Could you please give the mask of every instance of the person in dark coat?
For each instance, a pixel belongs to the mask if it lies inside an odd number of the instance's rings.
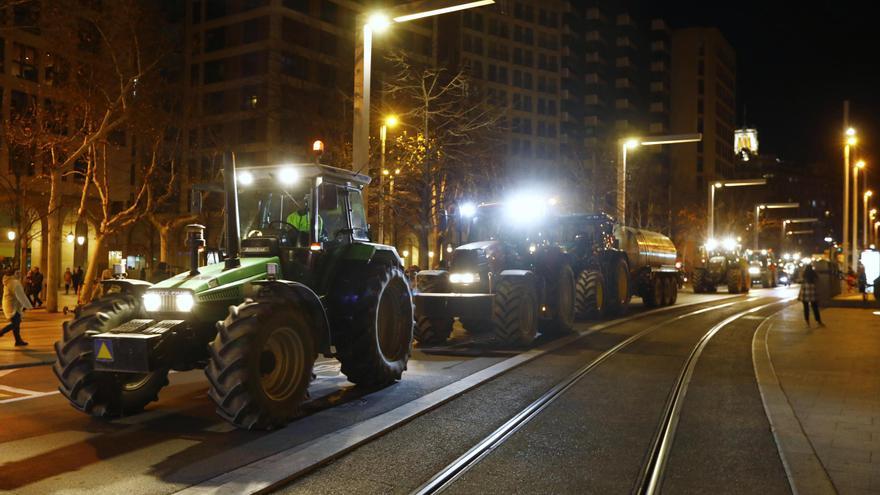
[[[74,293],[78,295],[79,291],[83,284],[84,278],[84,271],[80,265],[73,274],[73,281]]]
[[[805,321],[809,326],[809,311],[811,305],[815,321],[820,327],[824,325],[821,319],[818,303],[817,291],[818,275],[811,265],[807,265],[804,271],[802,284],[797,298],[802,301]]]

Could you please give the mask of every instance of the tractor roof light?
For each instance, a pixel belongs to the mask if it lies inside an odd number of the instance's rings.
[[[715,251],[718,247],[718,241],[715,239],[708,239],[706,243],[705,244],[705,249],[708,251]]]
[[[736,240],[730,237],[723,239],[722,244],[723,248],[727,251],[732,251],[736,250],[737,244]]]
[[[239,184],[244,186],[248,186],[254,183],[254,177],[252,173],[247,171],[242,171],[237,174]]]
[[[297,182],[299,178],[299,172],[294,168],[290,166],[284,166],[279,172],[279,179],[283,184],[287,185],[291,185]]]
[[[547,215],[548,209],[548,202],[546,198],[537,195],[527,194],[520,194],[512,197],[506,202],[505,211],[508,220],[518,225],[532,225],[538,223]]]

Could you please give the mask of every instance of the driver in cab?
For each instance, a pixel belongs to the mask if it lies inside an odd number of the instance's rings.
[[[308,245],[309,241],[310,221],[310,214],[308,210],[309,196],[307,195],[294,211],[289,214],[286,221],[297,231],[298,235],[296,241],[297,245],[303,246]],[[323,232],[323,219],[318,214],[318,228],[319,232]]]

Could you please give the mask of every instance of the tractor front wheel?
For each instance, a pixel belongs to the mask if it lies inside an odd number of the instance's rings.
[[[408,282],[401,268],[384,265],[374,265],[367,268],[368,272],[355,280],[362,280],[357,301],[353,310],[351,325],[346,336],[338,341],[337,348],[342,371],[352,383],[368,386],[383,386],[400,379],[406,367],[412,351],[414,309]]]
[[[316,355],[312,331],[307,319],[299,308],[280,298],[261,297],[232,308],[228,317],[217,325],[218,331],[213,343],[209,345],[210,361],[204,371],[210,383],[209,395],[216,405],[218,414],[235,426],[252,430],[272,429],[285,425],[299,413],[299,407],[306,397]]]
[[[522,277],[503,278],[498,282],[493,303],[493,331],[497,340],[506,345],[522,346],[530,344],[536,336],[538,323],[537,304],[537,297],[533,282],[530,278]]]
[[[561,335],[569,333],[573,330],[575,319],[575,281],[573,272],[570,266],[566,264],[559,267],[551,282],[548,297],[549,301],[553,306],[553,319],[544,323],[542,331],[550,335]]]
[[[597,319],[601,317],[605,309],[605,283],[600,271],[583,270],[579,275],[577,281],[575,299],[575,306],[576,316],[580,319]]]
[[[105,296],[77,309],[73,320],[64,323],[62,340],[55,343],[56,361],[53,366],[53,371],[60,383],[59,390],[76,409],[96,417],[112,417],[138,413],[149,403],[157,400],[160,389],[168,384],[166,368],[143,374],[119,373],[95,371],[93,367],[93,343],[87,332],[104,333],[132,319],[142,317],[138,297],[126,294],[115,294]]]
[[[743,289],[743,285],[744,283],[741,271],[738,268],[729,270],[727,274],[727,279],[728,293],[732,294],[736,294],[740,293]]]

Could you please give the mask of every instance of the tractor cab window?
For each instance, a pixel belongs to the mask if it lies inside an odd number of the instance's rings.
[[[348,195],[351,212],[352,235],[356,240],[369,241],[368,225],[366,219],[366,214],[361,191],[356,189],[348,189]]]
[[[479,207],[472,220],[468,234],[468,242],[482,241],[495,240],[499,238],[502,230],[503,216],[500,208],[496,207]]]
[[[344,194],[340,194],[340,186],[334,184],[326,183],[320,186],[319,191],[320,195],[318,204],[319,210],[319,217],[322,223],[321,238],[321,242],[330,242],[341,241],[345,239],[349,230],[347,215],[347,211],[345,205]]]
[[[244,239],[267,237],[277,237],[280,245],[285,246],[303,247],[308,246],[311,228],[310,209],[311,200],[308,185],[302,186],[285,190],[263,191],[240,195],[239,202],[241,232]]]

